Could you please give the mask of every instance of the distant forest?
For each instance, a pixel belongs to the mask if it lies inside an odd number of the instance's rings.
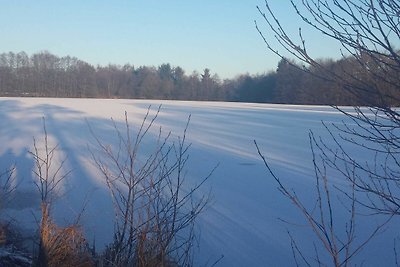
[[[256,75],[243,74],[231,79],[221,80],[217,74],[212,74],[210,70],[206,68],[202,73],[195,72],[188,74],[179,66],[174,67],[167,63],[157,67],[151,66],[118,65],[94,66],[75,57],[59,57],[48,52],[44,51],[29,56],[26,52],[15,53],[11,52],[0,54],[0,96],[66,97],[105,98],[167,99],[178,100],[238,101],[243,102],[303,104],[346,105],[361,105],[372,102],[364,102],[341,87],[339,82],[334,83],[325,79],[321,69],[326,68],[340,72],[350,72],[364,81],[370,79],[372,86],[375,81],[368,73],[362,73],[356,63],[354,58],[350,57],[337,60],[322,60],[318,63],[324,67],[317,70],[298,65],[294,62],[283,59],[279,63],[275,71]]]

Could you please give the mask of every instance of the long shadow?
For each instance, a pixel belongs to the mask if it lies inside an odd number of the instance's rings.
[[[40,218],[39,207],[39,195],[34,183],[37,179],[31,171],[35,168],[33,158],[27,151],[32,151],[33,137],[38,141],[39,153],[43,153],[43,141],[44,137],[42,117],[46,122],[46,127],[49,138],[50,146],[59,145],[56,158],[58,162],[65,157],[67,158],[64,169],[71,172],[68,177],[64,180],[51,208],[54,217],[59,224],[68,224],[74,222],[78,217],[90,241],[96,238],[97,246],[101,248],[112,239],[113,221],[112,207],[108,192],[99,174],[94,174],[90,164],[90,154],[88,150],[88,144],[92,138],[88,126],[82,113],[50,104],[38,105],[26,107],[18,100],[0,100],[0,121],[3,126],[0,130],[0,141],[3,145],[0,149],[0,172],[15,164],[16,168],[16,179],[17,189],[14,193],[12,200],[7,206],[7,213],[2,213],[3,217],[11,218],[30,229],[35,229]],[[93,131],[106,138],[107,142],[113,143],[114,135],[110,120],[94,118],[88,118],[92,125]]]
[[[29,161],[26,152],[32,145],[32,132],[38,141],[42,140],[43,134],[41,117],[45,117],[47,130],[49,135],[55,143],[59,143],[61,153],[68,157],[66,168],[73,170],[70,176],[53,208],[54,216],[62,223],[68,223],[79,214],[85,206],[81,221],[89,239],[95,238],[99,248],[112,238],[113,226],[112,222],[113,212],[108,192],[105,187],[101,177],[90,166],[90,153],[87,148],[88,143],[93,143],[93,138],[84,119],[89,121],[93,131],[100,139],[109,144],[116,144],[115,131],[110,120],[93,117],[84,118],[85,114],[72,110],[49,104],[36,105],[30,108],[25,108],[17,102],[9,102],[11,106],[5,107],[1,121],[12,129],[6,134],[9,141],[16,139],[21,140],[20,149],[14,149],[14,161],[24,158]],[[225,249],[221,245],[225,243],[243,243],[242,236],[248,236],[249,245],[245,252],[262,255],[262,251],[274,251],[273,255],[279,255],[280,247],[274,248],[277,244],[263,243],[264,239],[257,236],[257,232],[250,229],[246,226],[249,222],[257,229],[261,229],[266,222],[263,217],[258,215],[264,211],[256,202],[266,202],[277,195],[269,191],[265,196],[256,192],[259,186],[268,188],[268,182],[261,183],[256,179],[249,179],[248,174],[249,168],[245,166],[238,171],[233,172],[230,165],[232,155],[224,150],[215,149],[211,156],[204,153],[204,149],[195,145],[190,152],[190,164],[188,168],[187,182],[189,186],[196,183],[198,179],[207,175],[217,162],[222,162],[221,166],[214,174],[212,182],[215,186],[214,194],[218,197],[218,204],[211,207],[206,216],[202,219],[204,240],[212,241],[201,248],[205,251],[209,250],[216,257],[220,254],[225,254],[229,262],[234,262],[236,252]],[[185,119],[179,122],[183,110],[169,106],[164,106],[157,124],[172,126],[171,130],[180,130],[174,134],[180,135],[186,123]],[[207,129],[207,116],[214,116],[215,112],[206,113],[199,108],[193,116],[194,129],[189,128],[189,132]],[[245,217],[239,215],[234,219],[230,218],[230,213],[238,213],[237,209],[248,209],[255,210]],[[145,141],[143,149],[148,150],[157,134],[156,128]],[[274,240],[278,240],[277,234],[269,232],[264,235]],[[27,169],[32,168],[34,163],[24,161]],[[116,121],[117,128],[124,129],[123,122]],[[148,106],[146,102],[140,107],[144,113]],[[257,250],[251,245],[253,240],[257,240]],[[26,170],[28,180],[35,179]],[[215,136],[221,133],[222,129],[215,129]],[[32,219],[31,210],[24,215]],[[32,114],[23,118],[21,113]],[[252,168],[252,172],[255,177],[259,176]],[[235,158],[239,165],[242,159]],[[272,221],[279,215],[272,215]],[[216,252],[216,247],[221,247],[220,251]],[[232,237],[232,232],[238,233]],[[204,121],[197,121],[198,117]],[[263,171],[258,168],[256,172]],[[220,114],[221,118],[226,114]],[[10,113],[7,108],[11,109]]]
[[[80,113],[76,111],[49,104],[42,104],[30,109],[30,112],[42,112],[45,120],[48,135],[55,139],[54,144],[58,144],[59,152],[61,159],[66,158],[64,169],[71,172],[65,180],[52,209],[54,217],[57,218],[60,224],[68,224],[73,223],[79,218],[79,223],[84,226],[85,233],[88,239],[92,240],[96,239],[97,247],[101,248],[111,240],[113,231],[113,213],[112,204],[108,192],[102,179],[97,172],[94,176],[90,153],[88,146],[92,139],[92,135],[86,121],[90,122],[93,132],[97,133],[106,138],[108,142],[112,143],[114,139],[112,129],[109,120],[96,118],[86,118]],[[43,138],[43,136],[40,136],[36,139]],[[72,115],[75,119],[70,119]]]
[[[97,117],[85,117],[84,113],[50,104],[41,104],[28,108],[25,112],[36,115],[35,120],[26,124],[32,132],[33,127],[37,135],[35,137],[39,144],[43,139],[43,124],[41,117],[45,119],[46,127],[51,145],[59,144],[59,157],[67,158],[65,170],[72,171],[65,181],[52,208],[52,212],[58,223],[63,224],[71,223],[74,219],[79,218],[89,240],[96,239],[97,247],[101,248],[106,244],[110,242],[113,234],[113,223],[114,213],[109,193],[102,176],[94,166],[90,149],[95,153],[98,148],[95,140],[95,136],[104,143],[113,147],[118,147],[118,138],[115,127],[125,133],[125,124],[121,121],[112,121],[108,119],[101,119]],[[144,159],[156,145],[157,130],[148,132],[148,137],[143,140],[141,153],[138,160]],[[130,119],[132,136],[135,136],[137,118]]]

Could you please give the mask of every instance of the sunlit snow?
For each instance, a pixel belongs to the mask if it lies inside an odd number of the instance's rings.
[[[122,130],[125,110],[132,128],[138,127],[151,104],[151,115],[163,104],[154,129],[155,137],[160,125],[164,132],[172,131],[174,137],[182,135],[187,119],[191,115],[187,139],[192,144],[187,169],[187,181],[189,187],[204,177],[219,163],[218,167],[201,190],[205,195],[211,191],[212,198],[208,207],[198,220],[199,248],[196,252],[196,262],[199,266],[210,265],[224,255],[218,266],[294,266],[287,230],[291,231],[300,244],[310,244],[313,237],[301,215],[277,189],[276,183],[272,180],[257,153],[253,140],[257,141],[277,175],[305,201],[312,208],[313,204],[314,176],[308,136],[310,130],[329,141],[328,135],[321,123],[322,119],[328,124],[335,122],[339,123],[345,118],[331,107],[297,106],[239,103],[138,100],[64,99],[28,98],[0,98],[0,163],[1,171],[16,163],[18,182],[18,192],[9,207],[7,214],[28,227],[35,227],[38,219],[39,201],[34,187],[32,170],[34,162],[27,150],[32,150],[33,137],[40,141],[43,137],[42,117],[45,118],[51,144],[60,144],[59,157],[67,156],[67,166],[72,172],[62,189],[62,193],[52,208],[59,223],[69,223],[84,209],[81,220],[91,244],[95,239],[97,248],[101,249],[112,238],[113,224],[112,205],[104,181],[92,162],[89,150],[95,148],[95,142],[89,127],[102,140],[111,145],[116,141],[111,117]],[[393,237],[397,230],[389,226],[387,231],[375,238],[357,257],[366,260],[366,266],[393,265]],[[362,217],[359,221],[360,229],[367,232],[375,217]],[[312,245],[303,246],[305,253],[312,255],[314,250]],[[336,183],[344,183],[339,176],[330,178]],[[367,160],[373,155],[361,154],[358,158]],[[346,213],[344,209],[339,212],[339,219]]]

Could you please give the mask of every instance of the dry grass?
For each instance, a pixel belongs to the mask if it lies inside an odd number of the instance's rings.
[[[38,257],[37,266],[47,266],[51,267],[54,266],[65,267],[70,266],[79,267],[94,266],[90,253],[87,242],[79,225],[75,224],[65,227],[60,227],[55,224],[48,215],[48,206],[42,205],[43,216],[41,225],[40,236],[39,254]]]

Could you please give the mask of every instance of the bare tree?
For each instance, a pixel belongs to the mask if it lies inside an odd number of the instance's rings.
[[[82,230],[77,222],[67,227],[60,227],[55,224],[51,215],[51,205],[59,193],[59,190],[62,183],[68,176],[71,172],[65,170],[65,165],[66,159],[57,162],[58,148],[58,144],[51,147],[48,137],[45,120],[43,117],[43,122],[44,138],[42,147],[39,146],[35,138],[33,142],[33,151],[29,152],[34,159],[35,165],[34,173],[37,179],[35,183],[41,198],[41,219],[39,229],[39,235],[38,254],[35,262],[36,266],[83,266],[91,266],[92,262],[88,250],[88,246]]]
[[[351,111],[344,108],[334,107],[344,114],[347,121],[342,124],[324,125],[333,140],[334,145],[328,145],[321,139],[311,138],[315,164],[315,152],[319,155],[322,162],[315,166],[318,197],[321,192],[318,188],[322,176],[319,170],[327,167],[336,170],[349,181],[349,189],[339,189],[351,201],[353,207],[366,208],[373,214],[388,214],[387,220],[400,214],[400,167],[398,157],[400,150],[400,115],[394,106],[399,105],[400,79],[400,54],[397,46],[400,40],[400,5],[398,1],[390,0],[347,0],[339,1],[303,0],[299,1],[291,0],[292,8],[307,26],[341,45],[342,60],[352,64],[342,64],[340,69],[331,69],[311,56],[307,48],[302,29],[299,29],[299,41],[295,42],[295,37],[288,34],[277,14],[273,10],[270,1],[265,1],[265,8],[257,7],[267,27],[263,30],[256,21],[256,27],[268,49],[290,64],[292,62],[283,55],[287,53],[303,64],[300,69],[329,82],[350,93],[368,107],[356,107]],[[323,221],[314,221],[315,217],[298,202],[297,195],[287,190],[287,188],[278,178],[274,176],[281,190],[303,213],[316,234],[328,251],[336,251],[325,244],[328,239]],[[374,155],[370,160],[361,161],[347,149],[348,145],[353,145],[360,151],[364,151]],[[325,190],[326,200],[319,198],[318,203],[323,202],[329,206],[329,218],[334,215],[332,211],[333,207],[329,205],[328,191]],[[278,42],[278,49],[267,36],[273,36]],[[334,265],[341,266],[343,261],[334,260]],[[354,220],[352,215],[349,224],[354,226]],[[375,230],[370,236],[374,236]],[[331,245],[335,242],[327,242]],[[397,258],[395,245],[395,257]]]
[[[281,49],[272,46],[264,31],[256,24],[257,29],[270,50],[285,60],[283,51],[287,52],[292,56],[304,64],[304,71],[309,71],[310,67],[323,70],[320,78],[331,81],[363,100],[369,105],[377,106],[385,111],[395,111],[387,107],[399,102],[397,95],[400,85],[400,78],[398,74],[400,70],[400,59],[399,50],[394,46],[400,41],[399,22],[399,2],[391,0],[353,0],[335,1],[305,0],[297,1],[291,0],[292,6],[301,19],[311,28],[341,45],[343,49],[341,53],[344,59],[353,61],[351,68],[344,68],[339,71],[328,68],[318,60],[312,57],[307,49],[306,42],[303,36],[301,27],[299,31],[299,42],[294,41],[293,36],[289,36],[270,6],[269,1],[265,1],[265,13],[261,7],[257,7],[273,36],[281,44]]]
[[[113,147],[100,140],[93,131],[100,152],[92,152],[94,162],[103,175],[114,203],[115,215],[115,222],[114,241],[105,252],[103,261],[106,266],[192,266],[192,251],[194,244],[195,231],[194,226],[196,219],[208,203],[208,195],[197,196],[197,192],[212,173],[191,188],[185,187],[185,166],[188,159],[188,150],[190,146],[186,144],[186,136],[187,124],[182,136],[173,141],[171,133],[163,134],[160,127],[156,143],[145,144],[152,128],[159,113],[160,107],[154,116],[150,116],[150,106],[136,134],[131,128],[126,113],[124,130],[122,132],[114,121],[114,126],[118,142],[117,146]],[[144,146],[152,151],[148,153],[142,152]]]
[[[49,204],[54,198],[57,194],[57,190],[59,190],[59,186],[63,181],[69,175],[70,171],[65,171],[63,168],[66,158],[59,163],[57,163],[55,158],[57,154],[58,145],[52,146],[49,144],[48,135],[46,127],[45,119],[43,118],[44,141],[43,148],[39,148],[35,137],[33,140],[33,151],[29,151],[29,153],[33,158],[35,162],[35,168],[33,172],[37,178],[35,182],[37,189],[40,194],[42,205],[45,205],[42,208],[48,209]]]
[[[324,154],[320,155],[316,150],[321,150],[320,144],[316,142],[314,135],[310,132],[309,138],[313,157],[312,159],[315,177],[315,205],[307,206],[297,192],[282,181],[273,171],[266,158],[261,151],[256,141],[254,141],[257,151],[269,173],[278,185],[278,189],[300,212],[310,227],[312,232],[316,238],[318,244],[314,243],[314,256],[306,255],[290,232],[288,232],[290,238],[291,246],[296,266],[302,266],[301,262],[307,266],[352,266],[354,263],[353,259],[368,243],[373,237],[380,233],[391,219],[393,215],[374,227],[369,233],[361,233],[357,227],[360,215],[360,211],[357,205],[359,201],[356,195],[356,184],[352,183],[349,188],[337,186],[328,180],[327,169],[334,160],[325,158]],[[345,174],[349,179],[353,179],[357,175],[355,165],[346,165],[344,168]],[[338,190],[343,193],[346,198],[338,202],[336,192]],[[338,214],[345,212],[345,217]],[[341,156],[337,155],[336,160]]]
[[[347,53],[346,59],[351,58],[354,64],[352,70],[346,69],[339,71],[332,71],[310,56],[307,50],[300,30],[301,44],[296,44],[281,25],[266,0],[266,7],[267,13],[263,13],[261,8],[258,8],[270,29],[283,48],[288,51],[296,58],[311,67],[320,69],[324,76],[320,78],[329,80],[363,100],[370,107],[366,108],[354,107],[354,113],[339,107],[335,107],[355,123],[355,127],[348,124],[332,126],[340,130],[341,136],[333,136],[342,155],[339,159],[342,163],[355,165],[360,173],[355,179],[350,179],[355,185],[357,190],[367,193],[372,201],[366,205],[381,213],[398,214],[400,203],[399,189],[400,181],[400,168],[397,156],[400,152],[399,132],[400,128],[400,114],[392,105],[398,102],[397,96],[400,91],[400,51],[393,46],[400,41],[399,25],[400,21],[400,6],[398,2],[390,0],[346,1],[313,1],[302,0],[303,10],[296,5],[295,1],[291,1],[293,7],[297,13],[308,25],[317,30],[322,34],[340,43]],[[376,154],[375,166],[360,162],[343,149],[342,143],[350,143]],[[282,54],[271,46],[261,29],[257,26],[258,30],[271,51],[284,58]],[[326,149],[324,154],[332,159],[337,155],[336,149]],[[307,71],[311,68],[304,67],[303,71]],[[341,164],[335,164],[338,169]]]

